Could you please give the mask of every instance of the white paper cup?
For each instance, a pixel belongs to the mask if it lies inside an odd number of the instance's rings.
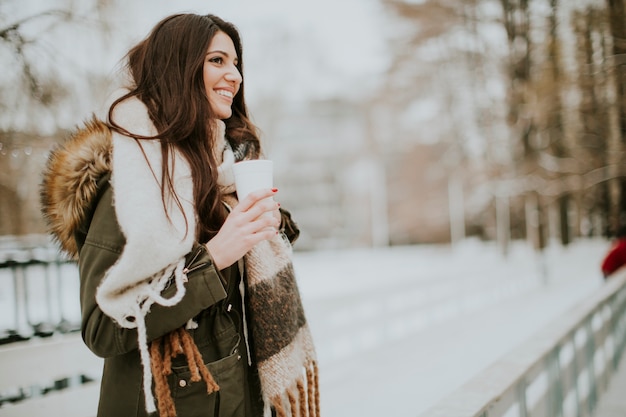
[[[247,160],[233,164],[233,170],[238,200],[241,201],[250,193],[262,189],[273,188],[273,161],[269,160]]]

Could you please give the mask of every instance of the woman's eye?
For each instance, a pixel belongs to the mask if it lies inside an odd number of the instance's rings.
[[[223,63],[223,59],[220,57],[212,57],[214,58],[210,58],[209,61],[210,62],[218,64],[222,64]]]

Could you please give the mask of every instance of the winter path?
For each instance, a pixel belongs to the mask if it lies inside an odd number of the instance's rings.
[[[469,242],[453,249],[445,247],[411,247],[297,255],[296,264],[305,304],[318,349],[320,360],[322,409],[326,417],[358,416],[362,417],[386,415],[397,417],[417,416],[526,339],[541,327],[604,284],[597,267],[609,243],[600,240],[578,242],[566,248],[555,246],[547,249],[542,259],[524,245],[514,245],[506,258],[501,256],[494,246]]]

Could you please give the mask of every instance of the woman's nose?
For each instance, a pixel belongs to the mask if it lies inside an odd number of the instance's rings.
[[[228,81],[236,82],[236,83],[240,84],[242,81],[242,77],[240,72],[239,72],[238,68],[233,66],[230,71],[228,71],[225,77]]]

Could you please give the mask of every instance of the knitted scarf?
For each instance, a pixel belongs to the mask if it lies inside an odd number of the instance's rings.
[[[319,416],[318,370],[313,343],[301,303],[295,278],[293,266],[288,255],[287,245],[281,237],[277,237],[272,240],[261,242],[244,257],[247,274],[247,286],[250,302],[251,332],[255,342],[254,356],[257,360],[263,397],[266,407],[270,405],[274,407],[278,417],[293,416]]]
[[[249,329],[254,341],[254,351],[252,355],[257,362],[263,398],[266,407],[265,414],[269,415],[271,406],[275,409],[277,417],[295,416],[302,417],[314,417],[319,416],[318,370],[315,351],[311,335],[305,316],[295,276],[292,260],[292,247],[285,237],[278,235],[272,239],[260,242],[245,255],[243,261],[245,290],[249,298]],[[237,204],[231,165],[237,160],[250,159],[237,149],[233,154],[228,143],[222,145],[218,140],[218,149],[225,149],[222,156],[217,159],[221,162],[218,182],[222,188],[225,203],[234,208]]]

